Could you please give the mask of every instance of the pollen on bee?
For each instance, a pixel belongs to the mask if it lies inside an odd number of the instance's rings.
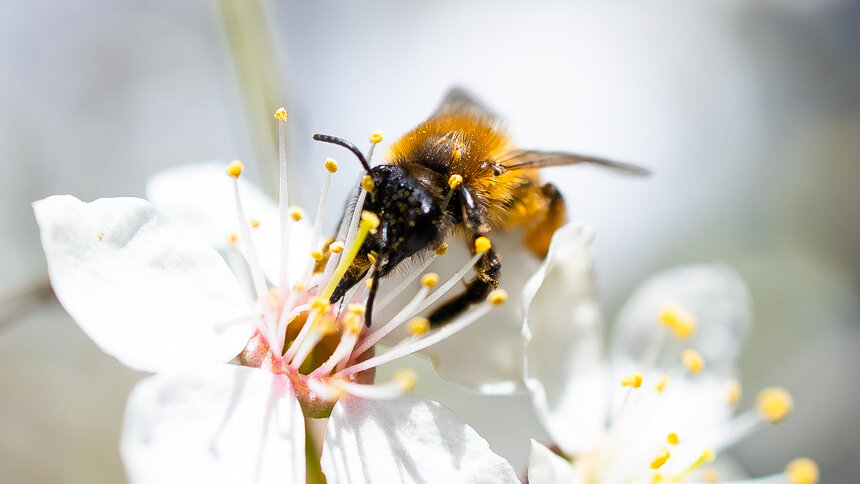
[[[779,388],[768,388],[760,392],[757,398],[757,407],[763,419],[770,423],[777,423],[786,418],[793,408],[793,400],[791,396],[785,389]]]
[[[496,289],[491,291],[487,299],[489,303],[495,306],[504,304],[507,300],[508,296],[507,292],[503,289]]]
[[[327,158],[324,163],[324,167],[331,173],[335,173],[338,169],[338,165],[335,159],[333,158]]]
[[[370,142],[374,144],[380,143],[383,139],[383,132],[380,130],[374,130],[370,135]]]
[[[341,253],[344,249],[346,244],[342,241],[335,241],[330,244],[329,244],[328,248],[331,252],[336,254]]]
[[[361,184],[362,188],[368,192],[373,192],[375,188],[375,185],[371,176],[369,175],[364,175],[362,179]]]
[[[433,287],[438,283],[440,279],[437,273],[428,273],[422,276],[421,281],[422,286],[427,287],[428,289]]]
[[[443,242],[437,246],[434,250],[435,254],[439,256],[442,256],[446,254],[448,247],[448,246],[447,242]]]
[[[454,174],[450,176],[448,181],[448,185],[450,189],[454,189],[461,185],[463,181],[463,177],[458,174]]]
[[[243,163],[239,160],[233,160],[227,165],[226,171],[228,175],[234,178],[238,178],[243,171],[244,167]]]
[[[482,236],[475,239],[474,245],[476,253],[480,254],[489,251],[492,246],[491,241],[486,237]]]
[[[286,122],[287,120],[287,112],[285,108],[284,107],[279,107],[275,112],[274,114],[274,118],[280,120],[278,121]]]

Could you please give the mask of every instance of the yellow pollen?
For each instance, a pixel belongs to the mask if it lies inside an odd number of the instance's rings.
[[[421,279],[421,284],[428,289],[434,287],[438,283],[440,279],[437,273],[428,273],[423,275]]]
[[[664,391],[670,380],[670,377],[667,375],[661,375],[656,385],[655,384],[655,388],[658,393],[662,393]]]
[[[482,236],[477,238],[476,237],[474,244],[476,253],[481,254],[489,251],[492,245],[491,242],[487,237]]]
[[[351,303],[347,305],[347,310],[348,312],[356,315],[360,315],[364,314],[365,310],[365,306],[361,304],[357,303]]]
[[[227,174],[232,177],[237,178],[240,176],[244,168],[244,166],[242,162],[238,160],[232,160],[228,165],[226,169]]]
[[[287,112],[285,108],[284,107],[279,107],[275,112],[274,114],[274,118],[280,120],[278,121],[286,122],[287,120]]]
[[[672,445],[676,445],[680,442],[679,441],[677,433],[672,433],[668,434],[667,438],[667,442]]]
[[[314,260],[318,261],[322,261],[324,258],[324,253],[318,250],[315,250],[311,252],[311,256]]]
[[[727,403],[733,406],[739,402],[742,395],[742,388],[739,382],[732,380],[728,380],[724,386],[724,389]]]
[[[407,368],[401,368],[395,372],[392,378],[393,382],[397,384],[403,391],[407,392],[411,391],[415,388],[417,381],[417,375],[414,370]]]
[[[412,319],[408,322],[408,331],[413,335],[417,336],[421,336],[425,334],[429,331],[430,327],[430,323],[428,319],[421,317],[417,317]]]
[[[657,454],[650,463],[650,469],[656,470],[663,466],[670,456],[668,449],[664,446]]]
[[[497,306],[504,304],[507,300],[508,296],[507,292],[503,289],[496,289],[491,291],[487,299],[492,305]]]
[[[458,187],[463,181],[463,177],[458,174],[454,174],[450,176],[448,181],[448,185],[450,189],[454,189]]]
[[[298,291],[304,291],[308,288],[307,287],[305,283],[301,281],[298,281],[294,283],[293,288],[294,289]]]
[[[705,364],[701,354],[694,350],[688,349],[682,352],[681,357],[683,364],[688,368],[691,373],[698,374],[702,372],[705,368]]]
[[[621,381],[622,386],[626,387],[630,386],[634,388],[638,388],[642,385],[643,375],[640,371],[634,371],[629,374],[623,377]]]
[[[789,463],[786,469],[786,473],[790,484],[817,484],[820,478],[819,469],[815,461],[807,458],[800,458],[794,460]]]
[[[229,237],[229,241],[232,243],[234,243],[238,242],[238,235],[234,233],[231,233]]]
[[[330,244],[328,248],[331,252],[336,254],[341,253],[344,249],[346,244],[342,241],[335,241]]]
[[[372,289],[371,288],[373,284],[373,279],[372,277],[367,279],[365,284],[368,289]]]
[[[297,206],[289,206],[288,209],[288,215],[295,221],[301,220],[304,216],[304,212],[302,208]]]
[[[367,256],[370,263],[370,264],[375,265],[378,257],[378,255],[375,251],[371,251]]]
[[[676,304],[665,304],[659,309],[658,316],[658,321],[670,328],[678,339],[687,339],[695,332],[696,326],[696,321],[695,316]]]
[[[250,219],[249,220],[249,225],[253,228],[257,228],[259,227],[261,223],[259,220],[260,219],[252,218]]]
[[[441,256],[446,254],[448,247],[448,246],[447,242],[442,242],[441,244],[437,246],[434,250],[436,254],[436,255]]]
[[[716,456],[713,450],[707,447],[705,447],[699,459],[703,463],[708,463],[714,461]]]
[[[720,477],[718,472],[714,467],[709,467],[703,470],[702,478],[705,483],[712,484],[719,482]]]
[[[317,296],[310,299],[309,304],[312,310],[316,310],[322,313],[328,311],[330,305],[330,301],[326,298]]]
[[[373,192],[375,188],[375,185],[371,176],[369,175],[364,175],[362,179],[361,185],[363,189],[364,189],[368,192]]]
[[[383,139],[383,132],[379,130],[374,130],[370,135],[370,142],[374,144],[380,143]]]
[[[352,313],[347,313],[343,319],[343,326],[345,331],[350,334],[358,334],[363,327],[362,321],[359,315]]]
[[[462,158],[462,149],[458,146],[453,149],[451,153],[451,159],[456,162],[461,160]]]
[[[380,220],[377,215],[369,211],[363,211],[361,215],[361,220],[369,223],[371,228],[376,228],[380,225]]]
[[[338,165],[335,159],[333,158],[327,158],[324,163],[324,168],[331,173],[336,173],[338,169]]]
[[[770,423],[777,423],[782,420],[790,413],[793,408],[793,399],[787,391],[781,388],[768,388],[759,393],[757,397],[757,407],[763,419]]]

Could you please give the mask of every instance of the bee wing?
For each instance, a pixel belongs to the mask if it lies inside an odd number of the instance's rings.
[[[432,116],[436,116],[455,113],[470,113],[485,117],[492,119],[496,119],[496,115],[491,111],[482,103],[478,101],[468,92],[462,88],[458,87],[454,87],[448,91],[437,109]]]
[[[604,158],[561,152],[551,152],[524,150],[517,150],[509,153],[498,162],[499,167],[504,171],[541,168],[555,166],[571,165],[581,163],[591,163],[612,169],[626,175],[643,176],[650,175],[650,171],[646,169],[632,164],[610,160]]]

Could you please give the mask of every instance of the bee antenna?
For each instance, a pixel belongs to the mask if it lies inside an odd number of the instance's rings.
[[[368,162],[360,150],[352,143],[344,139],[330,135],[320,134],[314,134],[313,137],[314,140],[338,145],[348,149],[357,157],[366,171],[370,172],[371,169]]]

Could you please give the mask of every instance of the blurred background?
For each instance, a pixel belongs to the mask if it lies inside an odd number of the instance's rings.
[[[264,188],[274,189],[276,150],[272,112],[278,105],[288,106],[292,189],[307,207],[314,207],[323,175],[317,166],[332,150],[309,143],[312,132],[328,132],[364,143],[371,129],[383,129],[388,143],[428,115],[452,84],[467,86],[505,119],[516,142],[523,147],[584,152],[640,163],[655,172],[649,180],[625,179],[585,167],[547,170],[545,176],[564,192],[572,218],[592,224],[599,230],[594,246],[604,310],[611,316],[639,281],[658,269],[687,262],[725,261],[746,277],[754,298],[756,320],[741,362],[746,406],[763,386],[782,385],[795,395],[796,413],[782,425],[762,431],[730,451],[753,477],[779,471],[793,457],[810,456],[822,466],[823,482],[852,482],[860,472],[860,384],[860,189],[860,3],[839,0],[574,2],[455,1],[421,2],[368,1],[346,6],[339,2],[156,0],[148,2],[34,0],[0,5],[0,295],[0,482],[124,482],[117,447],[125,396],[141,375],[126,369],[96,348],[45,291],[45,264],[29,203],[50,194],[71,193],[83,199],[125,195],[142,196],[147,177],[166,167],[212,159],[243,158]],[[425,360],[414,359],[422,374],[417,393],[435,396],[488,439],[492,447],[521,468],[526,462],[529,436],[541,436],[526,398],[475,396],[436,378]],[[344,162],[346,176],[336,177],[330,211],[334,215],[359,169]]]

